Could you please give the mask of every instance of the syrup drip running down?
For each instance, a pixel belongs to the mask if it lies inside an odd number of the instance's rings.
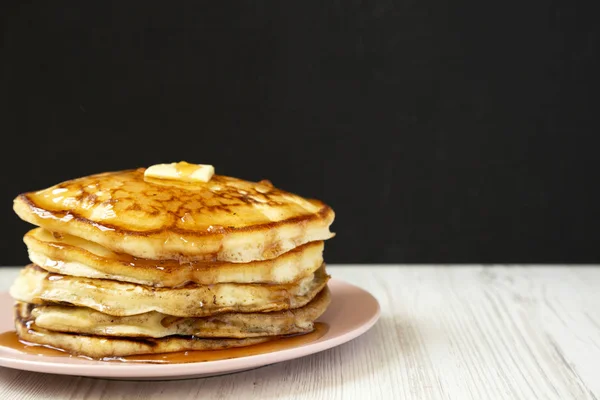
[[[109,362],[141,363],[170,364],[216,361],[257,355],[274,352],[297,347],[314,342],[323,337],[329,331],[329,326],[324,323],[315,323],[315,329],[310,333],[285,337],[250,346],[210,351],[192,351],[132,356],[108,358],[103,360]],[[41,345],[20,341],[15,331],[10,331],[0,334],[0,345],[30,355],[56,357],[77,357],[61,350]]]

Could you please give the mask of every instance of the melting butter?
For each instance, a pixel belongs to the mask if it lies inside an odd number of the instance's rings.
[[[163,164],[159,164],[153,165],[146,169],[144,173],[145,178],[163,179],[170,180],[176,180],[190,182],[209,182],[215,172],[213,165],[199,164],[193,164],[182,161],[177,163]]]

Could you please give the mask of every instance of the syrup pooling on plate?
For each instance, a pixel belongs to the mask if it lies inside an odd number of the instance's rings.
[[[20,340],[15,331],[8,331],[0,334],[0,347],[3,347],[18,351],[22,353],[39,356],[56,357],[69,357],[70,355],[63,351],[45,346],[27,342]]]
[[[215,361],[259,355],[294,348],[315,342],[323,337],[329,331],[329,326],[325,323],[316,322],[312,332],[306,334],[296,335],[274,339],[270,341],[256,345],[219,350],[207,351],[192,351],[120,357],[107,357],[102,361],[134,363],[173,364]],[[78,357],[57,349],[46,346],[20,341],[14,330],[0,334],[0,345],[27,354],[40,356],[61,357]],[[82,357],[88,359],[90,357]]]

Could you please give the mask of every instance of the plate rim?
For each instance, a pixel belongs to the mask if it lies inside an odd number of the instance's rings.
[[[59,375],[116,379],[132,379],[137,378],[148,379],[182,377],[207,376],[232,372],[238,372],[300,358],[333,348],[348,342],[360,336],[372,328],[380,318],[381,312],[381,306],[378,300],[366,289],[337,278],[331,278],[328,285],[332,291],[332,296],[345,285],[354,291],[359,291],[371,298],[375,306],[375,310],[366,321],[349,331],[327,338],[327,333],[315,342],[303,344],[299,346],[271,352],[222,360],[174,364],[126,363],[108,363],[104,366],[100,364],[72,363],[62,363],[55,361],[17,359],[8,355],[0,353],[0,367],[4,367],[18,370]],[[100,371],[106,368],[110,368],[110,373],[104,374]],[[0,292],[0,296],[8,294],[6,292]],[[331,289],[337,285],[338,289]]]

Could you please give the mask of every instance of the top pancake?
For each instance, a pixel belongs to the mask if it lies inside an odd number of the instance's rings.
[[[14,210],[23,220],[55,232],[70,234],[102,245],[113,251],[147,259],[208,260],[240,262],[271,259],[307,242],[329,239],[334,235],[328,229],[334,219],[334,211],[321,201],[305,199],[299,196],[276,188],[268,181],[252,182],[215,174],[210,181],[190,183],[144,178],[145,169],[141,169],[102,173],[67,181],[39,191],[21,194],[14,201]]]

